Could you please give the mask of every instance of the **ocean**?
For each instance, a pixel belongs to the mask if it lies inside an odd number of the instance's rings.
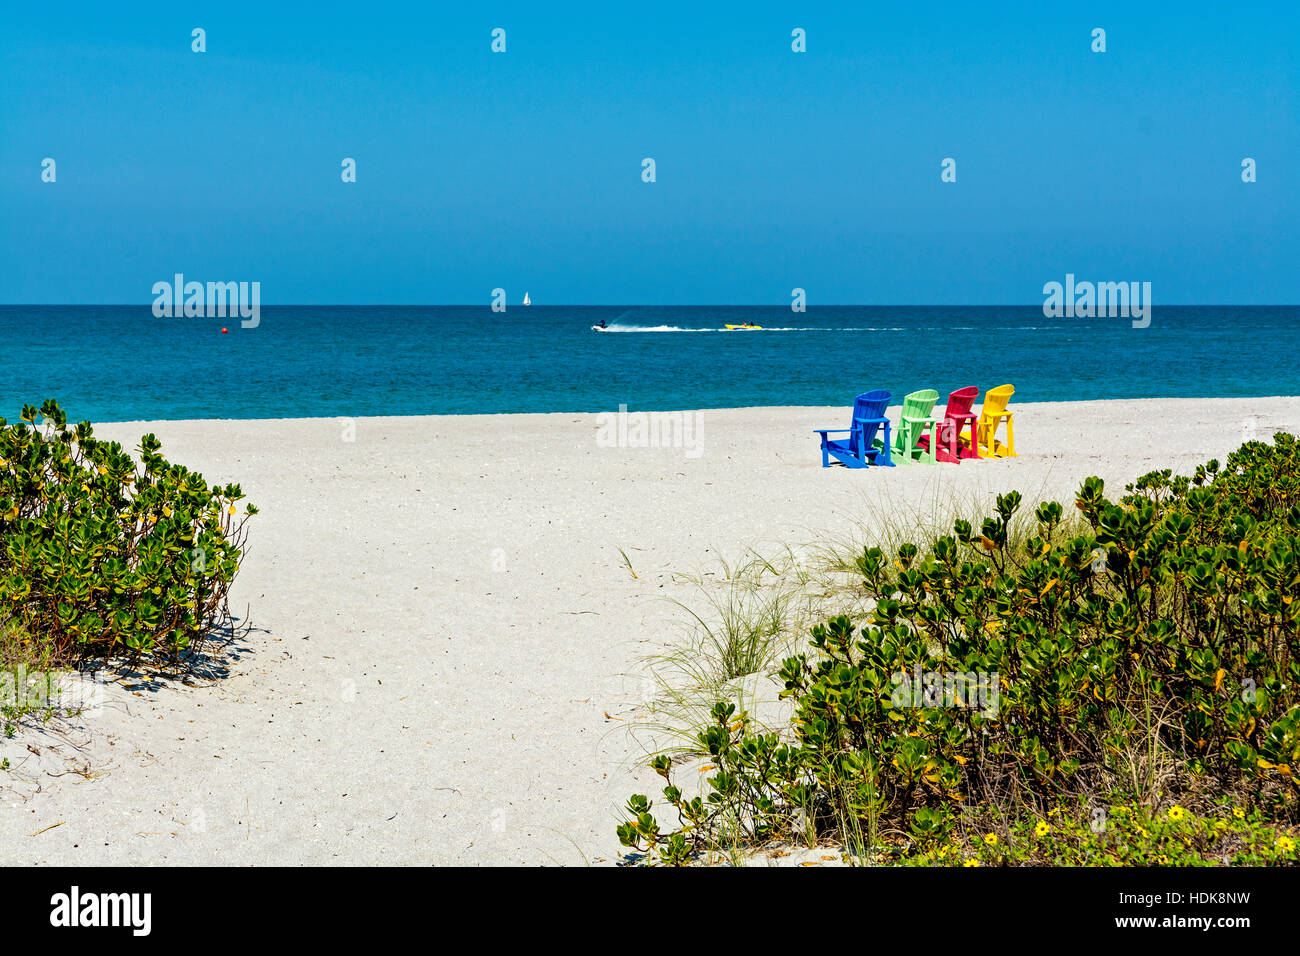
[[[264,306],[258,328],[242,329],[239,318],[155,318],[150,306],[0,306],[4,350],[0,414],[14,421],[22,405],[54,397],[73,420],[215,419],[540,412],[581,412],[791,405],[850,405],[856,393],[886,387],[897,400],[912,390],[1015,384],[1017,402],[1159,397],[1258,396],[1300,393],[1300,307],[1163,307],[1155,305],[1148,328],[1135,328],[1128,318],[1045,318],[1042,307],[811,307],[801,314],[784,307],[513,306],[498,314],[486,307]],[[763,331],[729,332],[723,326],[748,321],[765,327]],[[612,330],[590,330],[603,318]]]

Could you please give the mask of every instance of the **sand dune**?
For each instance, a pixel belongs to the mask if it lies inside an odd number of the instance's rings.
[[[1146,471],[1224,457],[1252,427],[1259,437],[1300,427],[1300,398],[1117,401],[1015,406],[1019,459],[870,471],[822,470],[813,427],[843,426],[847,408],[734,409],[699,412],[698,448],[602,447],[594,414],[367,418],[349,424],[337,419],[123,423],[100,426],[96,434],[133,446],[146,430],[162,438],[165,453],[217,482],[238,481],[261,510],[232,602],[255,628],[226,658],[227,676],[190,685],[160,682],[155,689],[112,687],[106,707],[64,738],[26,734],[0,744],[16,773],[0,779],[0,862],[7,864],[542,864],[616,860],[615,814],[629,793],[655,786],[625,728],[640,706],[639,658],[666,640],[680,615],[664,598],[688,594],[669,574],[758,546],[805,542],[881,508],[957,495],[966,500],[1007,490],[1065,498],[1087,474],[1103,475],[1112,491]]]

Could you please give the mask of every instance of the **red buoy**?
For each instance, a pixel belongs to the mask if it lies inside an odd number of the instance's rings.
[[[224,327],[220,330],[222,334],[226,334],[228,333],[228,329]]]

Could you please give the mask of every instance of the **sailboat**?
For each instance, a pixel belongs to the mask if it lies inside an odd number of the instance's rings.
[[[523,306],[530,306],[531,304],[530,298],[526,290],[522,303]]]

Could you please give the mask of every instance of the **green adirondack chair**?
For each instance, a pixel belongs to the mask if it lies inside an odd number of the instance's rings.
[[[904,398],[899,426],[894,435],[894,457],[899,464],[908,464],[921,462],[935,463],[935,456],[933,435],[926,446],[918,446],[918,440],[934,426],[934,420],[931,416],[933,408],[939,396],[936,390],[926,389],[907,394]]]

